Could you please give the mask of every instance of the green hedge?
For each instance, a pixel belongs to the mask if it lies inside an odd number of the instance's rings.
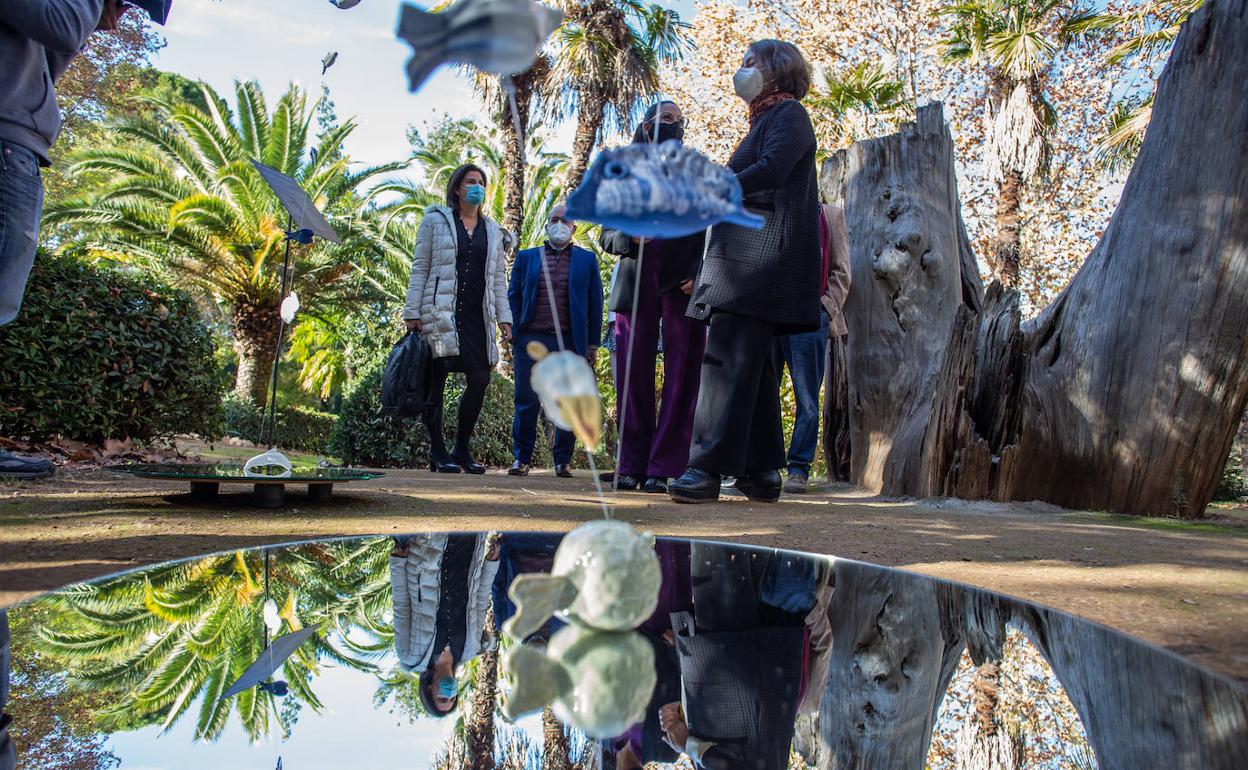
[[[397,419],[379,415],[382,363],[378,362],[357,381],[345,399],[342,412],[331,436],[329,452],[349,465],[376,467],[423,467],[428,465],[429,440],[422,420],[414,418]],[[496,372],[487,391],[481,415],[473,438],[472,449],[475,459],[488,466],[505,467],[512,463],[511,432],[513,409],[513,385],[510,379]],[[448,448],[454,444],[459,398],[463,389],[463,375],[452,375],[448,382],[445,395],[444,433]],[[535,454],[549,460],[549,453],[539,435],[539,446]]]
[[[222,379],[214,360],[214,342],[190,297],[146,275],[115,269],[99,268],[74,259],[40,254],[32,272],[19,319],[0,329],[0,435],[40,440],[61,436],[95,443],[110,438],[147,439],[179,433],[211,434],[220,426]]]
[[[298,450],[323,454],[327,453],[332,431],[337,421],[336,415],[300,406],[288,406],[277,409],[274,431],[274,443],[280,448]],[[224,434],[264,444],[265,435],[261,435],[265,425],[266,413],[243,397],[231,393],[226,396],[224,403]]]

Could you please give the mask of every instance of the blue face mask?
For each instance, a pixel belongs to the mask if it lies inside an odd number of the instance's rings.
[[[485,186],[473,184],[468,186],[466,196],[466,200],[470,205],[477,206],[482,204],[485,199]]]
[[[438,680],[438,695],[443,698],[454,698],[457,694],[456,680],[451,677],[444,677]]]

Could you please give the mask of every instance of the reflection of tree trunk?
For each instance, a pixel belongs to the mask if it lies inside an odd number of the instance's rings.
[[[972,706],[980,733],[990,738],[997,733],[997,712],[999,700],[1000,668],[997,662],[989,661],[977,667],[972,687]]]
[[[569,742],[563,727],[558,721],[549,707],[543,710],[542,720],[544,743],[542,770],[571,770]]]
[[[259,306],[243,303],[236,303],[232,312],[231,327],[234,349],[238,357],[238,367],[235,381],[234,392],[259,407],[266,402],[271,381],[271,371],[277,346],[278,310],[276,306]]]
[[[859,143],[828,160],[822,176],[830,199],[843,197],[849,225],[854,288],[845,304],[850,333],[847,353],[854,481],[889,494],[1047,501],[1072,508],[1198,517],[1215,489],[1248,398],[1248,233],[1248,220],[1238,202],[1248,199],[1248,144],[1224,127],[1245,122],[1242,84],[1248,80],[1248,20],[1215,3],[1205,5],[1183,28],[1159,84],[1152,122],[1117,209],[1102,238],[1064,292],[1034,320],[1023,323],[1015,291],[991,289],[985,308],[959,211],[952,175],[952,146],[937,105],[926,107],[898,135]]]
[[[494,648],[480,654],[473,700],[468,722],[465,726],[468,749],[473,770],[494,770],[495,728],[494,718],[497,699],[498,667],[498,649]],[[492,605],[486,613],[485,628],[493,630],[494,625],[494,611]]]

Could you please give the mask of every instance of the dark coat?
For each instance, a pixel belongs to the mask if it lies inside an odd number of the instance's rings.
[[[706,235],[704,231],[680,238],[647,241],[643,259],[660,258],[659,279],[659,295],[676,290],[687,280],[696,279],[705,244]],[[639,244],[633,242],[632,237],[618,230],[603,229],[599,243],[604,252],[620,257],[619,269],[611,290],[608,306],[609,311],[630,313],[633,306],[633,294],[638,264]]]
[[[760,231],[726,223],[713,227],[708,253],[698,276],[688,315],[706,321],[716,309],[776,323],[775,335],[815,330],[820,327],[821,258],[818,225],[820,212],[817,188],[816,137],[806,110],[796,99],[779,103],[761,115],[732,156],[729,165],[741,183],[747,209],[764,215],[768,221]]]
[[[570,350],[582,356],[587,355],[589,348],[601,347],[603,318],[603,292],[597,259],[593,253],[577,246],[572,246],[568,278],[568,301],[570,333],[565,342]],[[544,293],[539,293],[539,288],[545,286],[541,258],[545,246],[519,251],[513,263],[508,291],[508,295],[513,323],[513,337],[526,333],[538,301],[549,301]]]
[[[804,627],[765,627],[727,631],[698,632],[690,612],[671,614],[685,695],[689,735],[715,744],[703,757],[703,765],[710,770],[787,770],[789,751],[793,739],[803,660]]]

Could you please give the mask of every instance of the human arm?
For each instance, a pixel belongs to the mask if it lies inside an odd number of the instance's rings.
[[[822,299],[825,310],[832,319],[841,318],[852,280],[846,217],[842,208],[835,206],[825,206],[829,231],[829,273],[826,293]]]
[[[592,364],[596,350],[602,345],[602,337],[604,292],[597,258],[591,252],[587,252],[591,265],[587,302],[588,346],[589,350],[588,357]]]
[[[616,256],[630,256],[634,243],[634,239],[620,230],[615,230],[604,228],[599,239],[599,245],[605,252]]]
[[[83,48],[89,35],[94,31],[101,17],[105,0],[5,0],[0,7],[0,21],[52,51],[66,55],[76,54]]]
[[[431,270],[434,233],[433,228],[433,215],[428,214],[423,218],[418,230],[407,294],[402,316],[408,323],[409,330],[419,331],[421,327],[421,308],[426,286]]]
[[[773,108],[776,114],[770,120],[762,139],[760,151],[754,162],[736,174],[745,195],[756,191],[779,188],[786,182],[799,161],[815,146],[816,140],[812,124],[806,111],[798,101],[785,101]]]
[[[516,319],[520,318],[524,292],[524,279],[527,274],[527,251],[518,252],[512,265],[508,288],[508,297],[513,323]]]
[[[501,249],[496,260],[494,282],[494,300],[497,322],[500,327],[505,327],[504,334],[509,337],[513,318],[511,307],[508,298],[506,263],[505,254],[515,246],[517,240],[509,231],[499,228],[502,235]]]

